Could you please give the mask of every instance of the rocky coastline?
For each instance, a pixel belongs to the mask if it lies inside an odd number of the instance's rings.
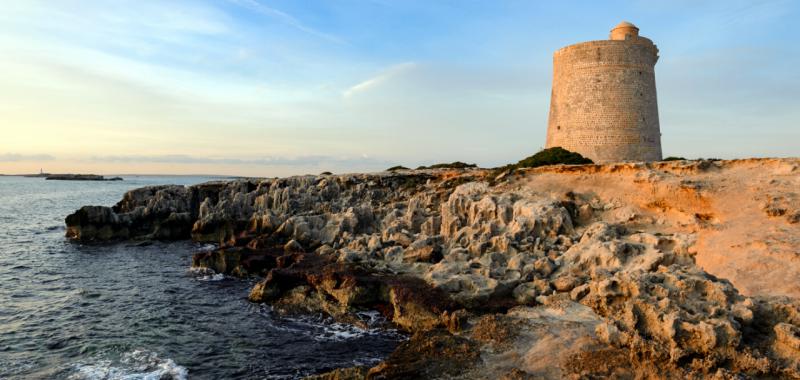
[[[565,378],[800,378],[800,193],[800,159],[753,159],[728,161],[699,161],[553,166],[500,173],[477,168],[409,170],[368,174],[327,175],[211,182],[193,186],[153,186],[130,191],[113,207],[85,206],[66,217],[67,237],[82,242],[189,239],[219,244],[217,249],[195,254],[192,267],[232,276],[260,278],[248,297],[252,302],[267,303],[281,313],[320,313],[358,325],[357,311],[380,311],[388,327],[404,330],[411,336],[380,364],[371,368],[348,368],[317,375],[314,379],[491,378],[504,379]],[[730,268],[755,262],[752,273],[739,273]],[[753,280],[760,270],[780,275]]]

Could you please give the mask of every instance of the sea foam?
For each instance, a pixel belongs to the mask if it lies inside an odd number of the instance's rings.
[[[68,380],[159,380],[163,379],[184,380],[188,378],[188,370],[184,367],[178,365],[171,359],[162,359],[156,353],[145,350],[133,350],[122,355],[118,361],[106,360],[99,360],[92,363],[78,363],[73,366],[74,373],[69,376]]]

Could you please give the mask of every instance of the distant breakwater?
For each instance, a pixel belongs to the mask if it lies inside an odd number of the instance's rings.
[[[116,177],[106,178],[100,175],[86,174],[56,174],[44,176],[46,180],[61,180],[84,181],[120,181],[124,179],[120,177]]]

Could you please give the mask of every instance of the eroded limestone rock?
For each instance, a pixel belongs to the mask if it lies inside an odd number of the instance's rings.
[[[614,197],[602,198],[592,193],[543,193],[515,184],[524,172],[490,187],[486,172],[411,171],[365,175],[315,176],[218,182],[187,187],[163,186],[132,190],[114,207],[84,207],[67,218],[67,236],[83,241],[190,238],[220,244],[220,249],[196,255],[194,265],[237,276],[264,276],[250,292],[252,302],[270,302],[278,311],[328,314],[341,320],[359,323],[352,315],[357,311],[378,310],[396,327],[419,334],[383,364],[368,371],[347,371],[347,376],[375,378],[434,375],[501,378],[592,376],[648,377],[657,374],[692,378],[736,375],[798,377],[800,312],[792,300],[745,297],[729,282],[706,273],[694,263],[697,236],[689,230],[649,232],[637,229],[638,224],[667,225]],[[618,174],[636,171],[636,181],[651,185],[674,173],[646,172],[648,166],[626,165],[596,166],[585,170]],[[717,223],[712,215],[681,213],[679,224],[703,229]],[[691,194],[696,203],[708,186],[702,181],[681,181],[674,191]],[[712,170],[699,164],[679,163],[673,170],[695,172]],[[455,365],[423,356],[437,353],[456,362],[469,359],[471,364]],[[654,201],[648,207],[670,212],[664,202]],[[569,344],[559,347],[554,343],[569,336]],[[475,367],[476,354],[487,361]],[[420,331],[436,331],[426,338]],[[642,370],[631,372],[632,362]]]

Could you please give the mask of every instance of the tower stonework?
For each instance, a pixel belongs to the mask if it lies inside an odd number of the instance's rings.
[[[546,147],[559,147],[576,152],[598,163],[629,161],[653,161],[662,159],[654,67],[658,59],[658,50],[651,40],[638,35],[639,28],[627,22],[622,22],[611,31],[610,39],[579,43],[562,48],[555,52],[553,64],[554,68]]]

